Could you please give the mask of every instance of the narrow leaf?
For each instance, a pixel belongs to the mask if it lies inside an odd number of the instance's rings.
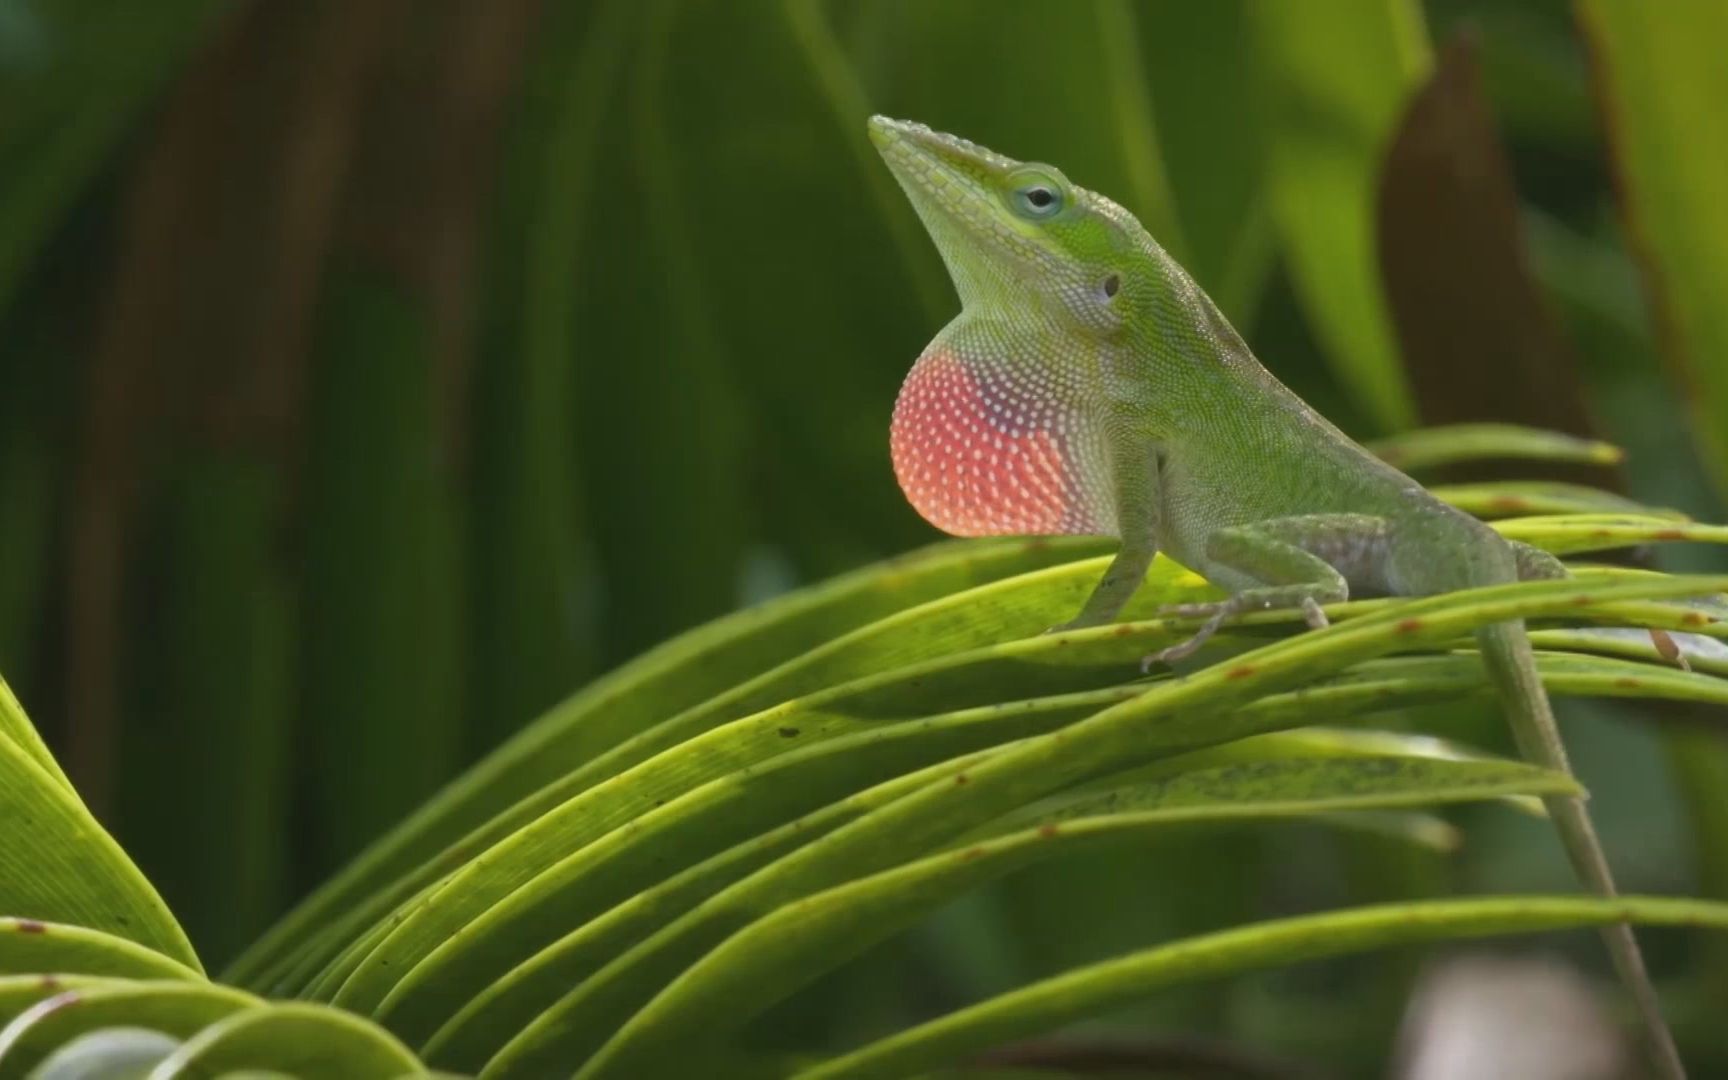
[[[1720,196],[1721,177],[1728,174],[1728,122],[1719,105],[1728,98],[1728,65],[1723,65],[1719,44],[1728,37],[1728,7],[1712,0],[1687,0],[1658,4],[1581,0],[1575,7],[1594,56],[1596,93],[1618,174],[1622,207],[1664,335],[1666,354],[1690,415],[1693,434],[1720,490],[1728,493],[1728,366],[1721,362],[1728,349],[1728,206]]]
[[[39,973],[66,973],[146,979],[201,979],[199,971],[149,948],[120,937],[77,926],[19,918],[0,918],[0,976]]]
[[[1262,821],[1310,813],[1393,809],[1512,794],[1577,795],[1578,787],[1569,778],[1512,762],[1451,762],[1395,757],[1267,761],[1190,772],[1160,784],[1120,789],[1066,808],[1037,827],[951,850],[812,896],[778,910],[735,935],[684,974],[651,1006],[656,1040],[634,1057],[620,1056],[590,1075],[641,1075],[653,1072],[666,1050],[732,1030],[771,1003],[967,890],[1038,860],[1103,843],[1131,841],[1166,828]]]
[[[1431,469],[1454,464],[1486,460],[1521,460],[1609,465],[1621,462],[1624,453],[1612,444],[1544,430],[1500,423],[1467,423],[1425,428],[1370,441],[1366,447],[1384,460],[1406,471]]]
[[[191,944],[154,888],[58,775],[47,772],[17,741],[0,737],[0,832],[6,839],[0,846],[0,912],[20,917],[73,923],[131,940],[188,965],[199,966]]]
[[[981,1050],[1127,1005],[1166,987],[1258,969],[1395,945],[1593,926],[1628,920],[1648,925],[1691,926],[1728,930],[1728,904],[1632,896],[1613,901],[1576,897],[1495,897],[1382,905],[1268,922],[1161,946],[1062,975],[988,1001],[886,1039],[798,1074],[801,1080],[832,1080],[911,1075]]]

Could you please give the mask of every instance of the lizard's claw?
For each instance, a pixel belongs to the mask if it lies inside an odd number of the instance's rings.
[[[1328,628],[1330,624],[1329,619],[1320,605],[1313,597],[1304,597],[1301,602],[1300,609],[1304,619],[1310,629],[1318,630]]]

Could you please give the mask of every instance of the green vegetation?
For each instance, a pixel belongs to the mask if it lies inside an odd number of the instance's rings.
[[[1728,695],[1728,630],[1690,598],[1728,591],[1723,434],[1728,220],[1709,186],[1728,158],[1718,4],[1095,0],[1052,8],[993,0],[592,0],[588,3],[17,0],[0,6],[0,663],[0,977],[0,1077],[398,1076],[427,1069],[490,1077],[1074,1075],[1097,1047],[1136,1046],[1150,1076],[1255,1075],[1248,1066],[1382,1076],[1411,990],[1441,942],[1550,949],[1595,974],[1594,925],[1636,920],[1694,1073],[1728,1069],[1728,755],[1716,728]],[[1281,613],[1245,618],[1175,677],[1140,675],[1137,661],[1190,629],[1152,610],[1212,595],[1197,577],[1161,559],[1121,626],[1054,636],[1108,562],[1102,541],[933,541],[893,486],[885,430],[898,379],[953,307],[937,260],[863,135],[874,110],[962,132],[1121,198],[1191,267],[1279,377],[1451,502],[1571,561],[1576,577],[1411,601],[1356,600],[1320,633]],[[1628,899],[1579,898],[1532,797],[1572,790],[1569,779],[1513,761],[1467,632],[1502,618],[1526,617]],[[1638,629],[1693,635],[1684,671]],[[1199,1036],[1212,1058],[1152,1067]]]

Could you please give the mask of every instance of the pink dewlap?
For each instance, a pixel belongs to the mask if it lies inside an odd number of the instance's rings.
[[[978,376],[966,362],[947,351],[931,350],[918,361],[902,387],[893,414],[890,442],[894,469],[901,488],[916,510],[932,525],[957,536],[1109,533],[1095,513],[1094,479],[1071,435],[1058,428],[1079,426],[1045,402],[1027,403],[1028,384],[1016,384],[1011,371]]]

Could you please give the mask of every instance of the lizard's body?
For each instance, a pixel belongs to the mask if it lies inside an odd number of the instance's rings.
[[[1207,296],[1127,212],[1108,199],[1073,185],[1051,166],[1023,164],[927,127],[878,117],[870,133],[939,247],[960,294],[963,311],[927,348],[909,375],[896,407],[891,438],[896,474],[913,505],[935,525],[955,534],[1098,533],[1119,537],[1121,549],[1070,629],[1109,622],[1122,610],[1159,549],[1230,594],[1226,601],[1178,608],[1174,613],[1207,617],[1194,637],[1147,660],[1180,660],[1241,610],[1298,607],[1313,627],[1327,622],[1320,606],[1363,593],[1415,596],[1566,573],[1551,555],[1506,541],[1486,525],[1454,509],[1344,435],[1264,369]],[[1515,621],[1483,628],[1477,638],[1523,754],[1551,768],[1568,767],[1524,627]],[[1665,1076],[1683,1075],[1628,927],[1607,932],[1616,965],[1639,1004]],[[1589,887],[1612,896],[1614,884],[1580,799],[1549,801],[1572,862]]]

